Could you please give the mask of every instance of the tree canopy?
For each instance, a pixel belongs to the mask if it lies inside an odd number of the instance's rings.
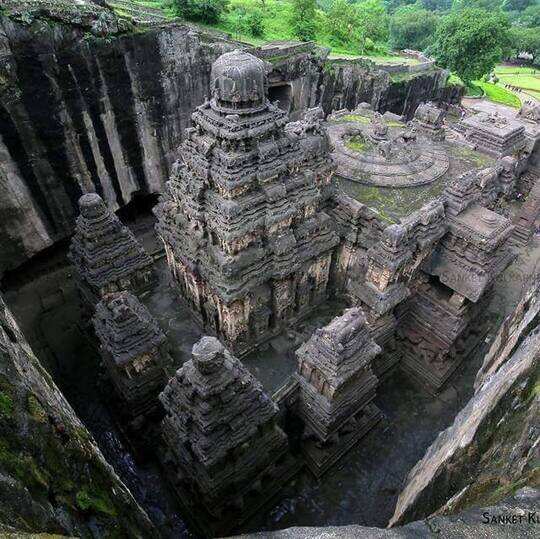
[[[391,17],[389,30],[390,38],[390,46],[395,49],[405,49],[407,48],[422,51],[432,42],[438,19],[438,15],[431,11],[427,10],[420,4],[413,4],[399,7]]]
[[[295,37],[302,41],[310,41],[315,39],[317,27],[316,23],[317,17],[317,7],[316,0],[293,0],[293,4],[291,20],[292,29]]]
[[[452,11],[441,19],[435,34],[435,40],[429,51],[440,64],[454,72],[467,84],[474,80],[480,79],[484,75],[490,72],[508,50],[510,45],[509,22],[506,16],[500,12],[489,12],[485,10],[473,8],[456,11]]]
[[[172,0],[173,7],[177,14],[183,18],[193,21],[198,21],[212,24],[218,22],[222,14],[228,5],[228,0]]]

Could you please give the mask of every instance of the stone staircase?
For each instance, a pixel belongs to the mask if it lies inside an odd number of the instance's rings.
[[[163,10],[138,3],[137,1],[131,0],[107,0],[105,4],[120,16],[127,18],[136,24],[149,26],[158,25],[168,22],[170,20]]]
[[[536,220],[540,217],[540,176],[534,174],[532,171],[525,173],[530,176],[527,180],[533,182],[532,187],[520,211],[513,219],[514,230],[512,238],[515,242],[521,245],[526,245],[529,241],[534,233]]]

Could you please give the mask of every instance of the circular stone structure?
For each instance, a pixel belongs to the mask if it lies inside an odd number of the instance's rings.
[[[223,113],[237,113],[242,112],[246,109],[251,112],[264,108],[266,104],[267,84],[267,66],[264,61],[246,52],[239,50],[235,50],[222,55],[213,63],[211,73],[211,89],[215,107]]]
[[[337,175],[348,180],[367,185],[391,188],[413,187],[432,183],[445,174],[449,168],[449,160],[444,150],[437,148],[433,142],[423,138],[416,139],[412,137],[407,139],[401,138],[408,133],[404,128],[390,128],[387,140],[378,140],[372,136],[370,123],[356,122],[345,122],[328,125],[328,132],[334,147],[333,156],[337,164]]]

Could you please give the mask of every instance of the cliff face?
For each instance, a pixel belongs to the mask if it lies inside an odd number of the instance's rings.
[[[6,17],[0,19],[0,209],[0,272],[14,268],[47,247],[71,234],[76,212],[76,201],[82,193],[96,191],[115,210],[130,202],[136,193],[144,194],[161,192],[193,109],[207,98],[211,63],[222,53],[235,47],[234,43],[182,25],[167,25],[144,31],[128,31],[115,22],[111,13],[98,15],[100,24],[62,9],[52,12],[46,18],[38,16],[30,23]],[[387,73],[357,62],[327,61],[320,49],[271,61],[275,68],[270,78],[276,85],[275,98],[289,100],[293,119],[301,110],[321,104],[326,112],[368,101],[380,110],[410,114],[422,100],[441,97],[445,91],[440,70],[394,83]]]
[[[525,487],[512,496],[505,499],[502,503],[492,506],[471,509],[452,516],[437,516],[423,520],[412,522],[401,527],[390,529],[384,529],[354,525],[350,526],[317,528],[313,527],[296,527],[274,532],[265,532],[239,536],[231,539],[374,539],[452,538],[475,539],[488,536],[490,539],[531,538],[535,537],[537,510],[540,499],[540,492],[534,488]],[[496,524],[496,518],[506,519],[507,525]]]
[[[0,26],[0,180],[1,239],[0,269],[15,267],[27,258],[70,234],[77,211],[76,203],[82,193],[94,191],[102,195],[114,210],[130,201],[134,193],[153,193],[161,191],[183,131],[189,124],[191,112],[207,95],[211,62],[228,47],[220,43],[206,43],[186,27],[171,26],[143,33],[97,38],[79,28],[36,20],[32,25],[23,25],[3,17]]]
[[[106,461],[89,433],[79,420],[52,380],[33,354],[0,296],[0,532],[49,532],[81,537],[113,535],[120,537],[156,537],[154,528],[143,511]]]
[[[377,68],[372,62],[364,60],[327,60],[323,65],[319,82],[317,103],[321,105],[327,114],[340,109],[353,109],[362,102],[370,103],[374,110],[378,110],[382,113],[388,111],[411,119],[419,104],[426,101],[437,101],[454,103],[459,101],[462,92],[459,87],[446,85],[447,73],[440,69],[432,69],[424,73],[412,74],[399,74],[391,75],[385,71]]]
[[[514,312],[501,326],[476,380],[474,396],[457,416],[452,426],[440,434],[419,463],[411,470],[405,487],[399,497],[394,515],[389,524],[394,526],[431,515],[452,513],[469,507],[495,503],[524,485],[538,485],[540,479],[536,463],[539,455],[540,427],[538,421],[540,413],[539,372],[540,350],[540,275],[524,296]]]

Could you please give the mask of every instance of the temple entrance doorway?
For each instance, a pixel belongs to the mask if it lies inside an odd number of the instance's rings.
[[[288,83],[278,83],[269,87],[269,91],[268,95],[270,102],[279,101],[278,107],[288,113],[291,111],[292,99],[292,86]]]

